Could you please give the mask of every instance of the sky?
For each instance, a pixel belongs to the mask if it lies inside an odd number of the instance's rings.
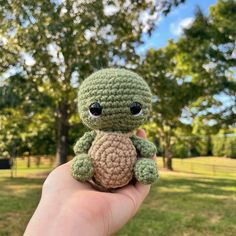
[[[152,48],[157,49],[167,45],[169,39],[177,40],[181,34],[183,28],[190,26],[194,18],[194,14],[198,5],[204,13],[208,14],[210,6],[216,4],[217,0],[186,0],[185,4],[182,4],[176,8],[168,15],[160,18],[156,28],[151,37],[146,34],[143,35],[144,44],[138,48],[138,53],[144,55],[148,48]]]

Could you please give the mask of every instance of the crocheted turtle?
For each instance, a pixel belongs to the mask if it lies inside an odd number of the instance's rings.
[[[156,152],[156,148],[154,144],[148,141],[138,137],[131,132],[145,122],[151,108],[151,92],[146,82],[137,74],[128,70],[122,69],[104,69],[90,75],[80,86],[78,97],[78,105],[80,117],[85,125],[89,127],[92,131],[86,133],[75,143],[74,150],[76,156],[73,160],[71,169],[73,177],[81,182],[88,181],[92,182],[106,190],[118,188],[126,185],[134,178],[144,184],[152,184],[158,177],[158,172],[155,161],[152,158]]]

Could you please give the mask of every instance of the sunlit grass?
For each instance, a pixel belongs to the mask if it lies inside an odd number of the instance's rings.
[[[22,235],[26,225],[32,214],[39,200],[40,196],[41,188],[43,181],[43,179],[22,178],[20,177],[13,179],[6,177],[0,177],[0,212],[1,212],[0,217],[0,235],[3,236],[7,235],[11,236],[15,236]]]
[[[28,158],[26,157],[24,158],[18,158],[15,160],[14,161],[14,166],[12,170],[0,170],[0,178],[3,177],[9,177],[13,175],[13,177],[28,177],[28,176],[33,174],[35,175],[39,174],[43,172],[49,172],[52,168],[52,164],[49,158],[41,158],[41,161],[39,166],[37,166],[37,158],[35,157],[31,157],[30,165],[30,169],[28,166]]]
[[[231,179],[225,179],[197,176],[186,174],[170,174],[166,172],[162,172],[159,182],[152,187],[152,191],[139,212],[117,235],[121,236],[128,235],[135,235],[166,236],[171,235],[176,236],[189,235],[193,236],[196,235],[225,235],[223,236],[235,235],[236,229],[235,221],[236,215],[236,187],[235,180]]]
[[[173,166],[175,171],[193,173],[207,175],[215,177],[232,178],[236,179],[236,159],[233,159],[221,157],[196,157],[194,158],[187,158],[183,159],[177,158],[173,158]],[[161,157],[158,157],[157,160],[158,165],[161,169],[163,166],[163,162]]]

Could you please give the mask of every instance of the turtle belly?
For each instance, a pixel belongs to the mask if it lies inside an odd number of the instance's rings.
[[[129,183],[133,176],[133,168],[137,158],[137,154],[132,142],[127,134],[115,133],[108,133],[99,131],[89,151],[89,155],[93,163],[94,171],[94,178],[96,183],[108,189],[111,188],[116,188],[124,186]]]

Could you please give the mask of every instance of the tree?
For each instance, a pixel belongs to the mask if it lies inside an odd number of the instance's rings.
[[[236,19],[235,11],[236,7],[236,2],[233,0],[222,1],[224,0],[218,0],[216,5],[211,7],[209,16],[204,16],[200,9],[197,10],[195,19],[191,27],[185,30],[183,37],[178,41],[179,55],[179,60],[181,62],[184,73],[191,75],[191,80],[195,83],[199,84],[204,89],[204,96],[200,97],[192,106],[191,112],[192,112],[194,116],[201,116],[205,123],[207,122],[219,126],[235,125],[235,121],[234,117],[236,104],[236,85],[235,81],[236,49],[235,45],[236,39],[236,31],[233,23]],[[223,98],[223,102],[219,97]]]
[[[155,26],[156,18],[162,13],[167,14],[173,6],[183,2],[183,0],[167,1],[125,1],[95,1],[91,0],[85,1],[77,1],[67,0],[63,1],[43,0],[32,1],[24,0],[20,1],[15,0],[11,1],[0,1],[1,5],[0,14],[3,27],[7,38],[13,37],[17,50],[10,50],[10,42],[6,42],[6,48],[10,58],[18,59],[13,64],[22,75],[35,86],[40,93],[50,98],[52,102],[48,108],[54,116],[57,138],[57,159],[58,165],[66,162],[68,151],[68,138],[70,126],[70,119],[76,111],[76,89],[83,79],[93,72],[104,67],[117,65],[122,66],[127,66],[136,65],[140,59],[136,53],[135,48],[142,43],[141,37],[144,32],[151,34]],[[12,63],[7,58],[3,64],[7,70]]]
[[[235,128],[233,129],[228,128],[226,129],[220,129],[218,133],[217,134],[212,136],[212,151],[214,156],[223,156],[232,158],[236,158],[236,132]]]
[[[236,140],[235,136],[233,137],[227,137],[225,141],[225,150],[224,154],[226,157],[235,158],[236,158]]]
[[[207,122],[206,122],[205,118],[207,117],[199,116],[195,116],[192,123],[192,134],[194,135],[195,139],[195,146],[196,154],[202,156],[208,156],[212,155],[212,135],[216,134],[218,131],[220,127],[220,125],[216,124],[212,126],[212,125]]]
[[[163,159],[164,165],[167,169],[172,170],[172,157],[173,155],[172,150],[174,142],[173,137],[175,137],[175,131],[177,127],[184,126],[184,123],[180,120],[184,108],[185,108],[201,94],[200,88],[195,84],[188,81],[185,74],[181,73],[177,70],[177,54],[178,50],[176,44],[170,41],[168,45],[164,48],[156,50],[150,49],[147,53],[145,58],[140,66],[139,71],[147,81],[152,88],[152,92],[156,101],[153,105],[153,111],[151,119],[157,124],[157,131],[163,146]]]
[[[235,22],[235,16],[236,2],[232,0],[226,1],[219,0],[216,5],[212,7],[209,16],[205,16],[200,9],[197,9],[194,21],[190,28],[186,29],[183,34],[176,43],[170,42],[168,46],[162,49],[156,50],[149,50],[143,62],[140,73],[145,77],[150,84],[157,101],[154,105],[153,121],[157,123],[159,129],[158,131],[164,145],[164,153],[165,165],[168,169],[172,169],[171,159],[173,142],[171,141],[175,135],[175,128],[180,126],[186,113],[188,118],[193,119],[197,117],[202,119],[204,124],[219,127],[223,124],[228,125],[235,125],[234,113],[235,113],[235,95],[236,90],[235,79],[235,62],[234,52],[236,37],[236,32],[232,22]],[[215,98],[221,93],[231,97],[231,106],[226,106],[217,113],[217,108],[222,107],[222,102]]]
[[[55,145],[54,141],[55,137],[53,133],[53,128],[52,115],[47,107],[50,102],[50,98],[38,92],[37,87],[19,74],[9,77],[5,84],[0,87],[0,131],[0,140],[2,148],[0,149],[7,150],[11,155],[14,148],[18,155],[20,155],[27,153],[32,154],[37,154],[52,153],[52,149]],[[39,143],[41,139],[41,145]]]

